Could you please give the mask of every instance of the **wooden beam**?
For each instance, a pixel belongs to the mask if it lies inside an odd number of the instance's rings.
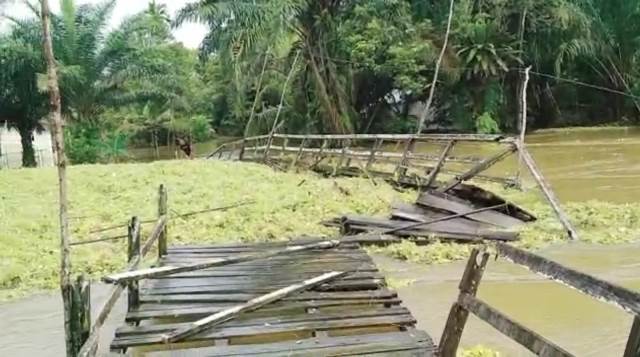
[[[422,134],[418,135],[414,134],[342,134],[334,135],[312,134],[308,135],[302,134],[276,134],[273,136],[277,138],[302,139],[306,138],[310,139],[349,140],[366,140],[381,139],[394,141],[403,141],[409,139],[414,139],[418,141],[449,141],[451,140],[464,141],[485,142],[510,143],[514,141],[513,139],[502,135],[474,134]]]
[[[463,307],[460,301],[454,303],[450,311],[440,342],[440,355],[444,357],[455,357],[465,325],[469,315],[469,311]],[[488,253],[484,252],[482,256],[482,260],[478,262],[479,249],[474,248],[471,253],[461,280],[459,287],[460,294],[459,299],[464,295],[475,296],[477,292],[481,280],[489,257]]]
[[[167,216],[161,216],[157,221],[151,233],[149,238],[141,248],[141,257],[144,257],[151,249],[155,243],[159,238],[164,230],[168,219]]]
[[[509,145],[507,149],[499,152],[493,156],[486,159],[481,162],[466,172],[459,176],[453,179],[437,191],[444,193],[449,191],[457,186],[461,183],[470,179],[483,172],[498,162],[510,155],[517,150],[517,146],[513,145]]]
[[[574,240],[578,240],[579,236],[576,230],[570,221],[568,216],[561,207],[559,202],[553,191],[542,175],[533,158],[528,151],[525,146],[518,143],[518,149],[520,152],[520,157],[531,173],[542,192],[556,214],[560,222],[565,228],[570,239]]]
[[[71,295],[71,314],[70,327],[72,348],[75,356],[80,350],[90,334],[91,324],[91,302],[90,285],[83,275],[79,275],[77,281],[72,286],[70,291]]]
[[[440,156],[436,165],[430,172],[425,184],[425,187],[430,187],[436,180],[436,178],[445,163],[447,157],[455,145],[456,141],[452,140],[447,143]]]
[[[128,228],[128,262],[132,262],[136,259],[140,260],[141,251],[140,238],[140,223],[138,217],[133,217]],[[140,304],[139,291],[139,285],[138,281],[130,281],[127,286],[127,296],[128,300],[127,309],[130,312],[137,308]]]
[[[459,304],[466,310],[472,313],[495,328],[502,333],[520,344],[538,356],[547,357],[573,357],[573,355],[560,347],[531,330],[516,322],[479,299],[468,294],[462,295]],[[444,354],[441,356],[450,356]]]
[[[187,338],[219,324],[233,319],[243,313],[256,310],[263,306],[282,299],[293,294],[308,290],[312,288],[340,277],[344,276],[347,272],[330,272],[308,280],[269,293],[250,300],[247,303],[230,308],[196,321],[183,329],[178,330],[163,336],[164,343],[173,343],[181,341]]]
[[[384,142],[384,139],[377,138],[379,139],[376,139],[372,148],[369,155],[365,169],[367,171],[369,171],[372,164],[374,163],[375,159],[376,153],[382,146]]]
[[[298,153],[296,155],[290,166],[289,170],[292,170],[296,165],[302,156],[303,152],[303,150],[307,142],[307,138],[303,139],[299,147]]]
[[[640,316],[640,293],[635,292],[617,285],[599,279],[592,276],[561,265],[555,262],[534,254],[504,243],[496,243],[497,254],[516,264],[521,265],[536,273],[543,275],[555,281],[565,284],[597,299],[605,301],[621,308],[626,311]]]
[[[636,315],[634,319],[625,350],[623,357],[640,357],[640,316]]]
[[[158,218],[168,215],[168,196],[166,187],[162,183],[158,190]],[[168,222],[166,222],[162,228],[160,235],[158,239],[158,257],[160,258],[167,254],[167,242],[168,230],[167,228]]]
[[[340,242],[335,240],[303,245],[291,246],[281,250],[270,251],[253,254],[240,255],[230,258],[217,258],[180,266],[164,266],[120,273],[104,276],[103,281],[116,284],[124,283],[130,281],[169,275],[182,272],[194,271],[214,267],[223,266],[273,257],[275,256],[289,254],[316,249],[330,249],[338,246]]]

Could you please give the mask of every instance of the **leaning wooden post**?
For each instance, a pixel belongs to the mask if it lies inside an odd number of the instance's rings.
[[[367,163],[365,167],[366,171],[370,171],[371,166],[374,162],[375,160],[375,156],[378,150],[382,147],[383,143],[383,139],[377,138],[374,143],[374,145],[371,150],[370,153]]]
[[[445,357],[455,357],[459,345],[463,330],[469,315],[469,311],[462,307],[461,302],[465,295],[475,296],[479,287],[489,256],[487,252],[483,253],[481,263],[477,261],[480,250],[476,248],[472,251],[459,286],[460,293],[457,301],[453,304],[440,341],[440,356]]]
[[[415,138],[408,139],[401,159],[396,168],[396,176],[398,180],[405,177],[407,172],[409,163],[408,161],[408,157],[414,149],[415,143]]]
[[[71,310],[70,291],[71,287],[70,236],[68,213],[68,205],[66,172],[67,160],[65,152],[63,121],[61,113],[61,99],[58,78],[57,66],[53,50],[49,4],[49,0],[40,0],[40,7],[43,41],[43,50],[47,71],[47,91],[49,95],[49,120],[54,152],[57,166],[58,180],[59,206],[60,244],[60,285],[63,304],[66,351],[69,356],[73,354],[70,329]]]
[[[640,357],[640,315],[636,315],[634,319],[628,341],[625,350],[623,357]]]
[[[307,138],[304,138],[301,143],[297,154],[294,159],[291,163],[289,169],[290,170],[294,169],[298,161],[299,161],[303,154],[303,151],[307,142]]]
[[[243,138],[241,145],[240,152],[239,151],[238,161],[242,161],[244,157],[246,146],[246,138]]]
[[[128,227],[128,263],[132,262],[134,259],[138,259],[141,254],[140,233],[140,221],[137,217],[133,217]],[[136,309],[139,305],[139,281],[132,281],[128,283],[128,311],[130,312]]]
[[[520,131],[519,140],[520,146],[524,147],[525,143],[525,139],[527,124],[527,94],[528,84],[530,79],[530,75],[531,65],[525,69],[524,76],[525,74],[524,81],[522,87],[521,106]],[[521,169],[523,161],[522,153],[519,151],[519,160],[516,177],[516,184],[520,185],[520,177]]]
[[[168,196],[166,188],[162,183],[159,187],[158,198],[158,218],[162,217],[167,215],[168,211]],[[167,252],[168,221],[167,221],[158,240],[158,257],[161,258],[168,253]]]
[[[445,163],[448,155],[453,148],[457,140],[450,140],[442,152],[435,167],[430,172],[425,185],[427,189],[435,182],[437,176],[441,170]]]
[[[90,285],[83,275],[79,275],[76,282],[72,283],[69,298],[71,302],[70,337],[70,341],[72,345],[73,356],[77,356],[83,345],[87,340],[90,334],[91,328],[91,308]]]

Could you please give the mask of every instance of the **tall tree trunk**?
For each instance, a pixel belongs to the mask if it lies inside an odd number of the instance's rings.
[[[78,352],[73,350],[73,344],[70,337],[71,305],[71,293],[70,273],[71,267],[70,256],[67,189],[66,170],[66,157],[65,152],[63,126],[61,114],[61,104],[56,65],[52,45],[52,40],[50,24],[50,13],[48,0],[41,0],[41,17],[43,32],[43,39],[44,55],[46,60],[48,79],[47,83],[49,96],[50,116],[50,126],[57,163],[59,194],[59,218],[61,243],[60,248],[61,257],[60,278],[60,284],[64,309],[64,323],[66,338],[66,348],[68,357]]]
[[[35,157],[35,153],[33,145],[33,129],[26,126],[19,126],[18,131],[20,135],[22,148],[22,167],[36,167],[37,163]]]

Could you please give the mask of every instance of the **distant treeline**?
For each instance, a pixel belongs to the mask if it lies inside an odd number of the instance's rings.
[[[414,132],[431,85],[435,63],[443,46],[450,1],[398,0],[225,0],[201,0],[187,5],[172,19],[165,7],[152,1],[146,10],[127,19],[112,32],[105,29],[116,1],[77,6],[73,0],[61,0],[61,13],[53,17],[54,49],[58,60],[70,158],[76,162],[106,161],[123,154],[130,142],[157,145],[174,142],[176,138],[204,141],[215,132],[227,135],[263,134],[271,130],[280,105],[281,132],[312,133]],[[455,0],[452,28],[442,64],[434,104],[425,122],[425,129],[488,133],[516,131],[524,68],[531,66],[527,111],[531,128],[612,123],[637,124],[640,120],[640,3],[636,0]],[[32,17],[24,19],[11,18],[11,29],[0,36],[0,117],[19,130],[23,138],[24,164],[30,166],[34,162],[30,139],[32,132],[40,127],[46,111],[46,94],[42,85],[44,69],[37,6]],[[207,24],[209,31],[198,51],[186,49],[172,37],[171,28],[192,21]]]

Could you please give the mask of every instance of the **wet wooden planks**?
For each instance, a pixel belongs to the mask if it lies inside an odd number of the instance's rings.
[[[152,356],[239,356],[252,355],[269,356],[284,355],[369,355],[430,356],[436,348],[428,335],[414,328],[416,321],[395,293],[387,287],[383,276],[367,254],[355,244],[343,244],[336,249],[312,251],[249,262],[150,279],[141,282],[140,306],[126,315],[127,324],[117,330],[110,349],[121,352],[132,348]],[[163,344],[162,335],[196,320],[245,302],[264,293],[319,275],[329,271],[350,271],[346,276],[308,291],[283,299],[189,338],[183,343],[171,345]],[[287,245],[300,244],[283,242],[246,245],[196,246],[170,247],[167,255],[160,260],[160,264],[186,264],[208,259],[282,248]]]

